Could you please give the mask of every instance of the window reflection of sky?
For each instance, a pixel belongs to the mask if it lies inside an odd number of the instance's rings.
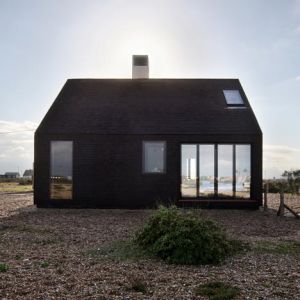
[[[51,144],[51,176],[64,177],[71,178],[72,176],[72,142],[70,141],[52,141]]]

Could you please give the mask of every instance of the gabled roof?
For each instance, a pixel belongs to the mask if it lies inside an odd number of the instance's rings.
[[[134,79],[70,79],[66,83],[35,133],[56,134],[86,134],[90,133],[99,134],[234,134],[254,134],[261,133],[258,123],[238,79]],[[222,90],[239,90],[245,104],[245,108],[233,109],[228,107]]]
[[[31,169],[26,170],[24,171],[23,176],[32,176],[33,174],[33,170]]]
[[[3,175],[10,176],[20,176],[19,172],[5,172],[5,174]]]

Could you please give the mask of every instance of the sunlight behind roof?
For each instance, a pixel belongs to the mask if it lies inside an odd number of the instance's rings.
[[[110,54],[114,59],[114,68],[118,65],[126,66],[126,69],[121,69],[118,73],[122,72],[122,77],[126,78],[131,77],[131,58],[133,54],[142,55],[148,55],[149,59],[149,65],[150,77],[155,78],[164,77],[163,75],[166,71],[172,74],[172,70],[178,65],[179,58],[173,43],[170,38],[165,36],[160,32],[148,31],[150,32],[136,31],[132,33],[129,33],[114,41],[114,43],[111,48],[112,50]]]

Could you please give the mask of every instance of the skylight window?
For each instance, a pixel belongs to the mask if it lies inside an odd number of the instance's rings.
[[[224,95],[227,103],[227,105],[233,105],[233,106],[237,105],[239,106],[244,105],[244,102],[240,94],[239,90],[223,90]]]

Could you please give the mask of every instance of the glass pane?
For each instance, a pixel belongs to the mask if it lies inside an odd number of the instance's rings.
[[[239,105],[244,104],[244,102],[241,96],[239,91],[237,90],[223,90],[224,95],[227,103],[229,105]]]
[[[196,145],[182,145],[181,148],[181,195],[184,197],[196,197],[196,176],[197,178],[196,171]]]
[[[250,192],[251,172],[251,146],[249,145],[236,145],[236,197],[249,198],[250,198]]]
[[[233,145],[218,145],[218,196],[221,197],[232,197],[233,195]]]
[[[144,172],[149,173],[160,173],[165,172],[165,161],[164,163],[165,157],[165,142],[145,142],[144,145]]]
[[[200,178],[199,195],[205,197],[214,197],[214,145],[199,145],[199,176]]]
[[[72,199],[72,173],[73,145],[73,141],[51,141],[51,151],[50,156],[51,154],[50,188],[50,199]]]

